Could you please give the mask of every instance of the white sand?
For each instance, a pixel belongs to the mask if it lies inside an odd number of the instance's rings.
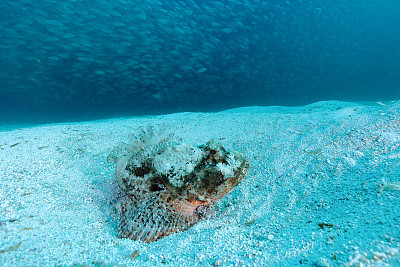
[[[385,106],[375,103],[369,106],[340,102],[322,102],[299,108],[265,107],[248,107],[217,113],[184,113],[146,118],[136,118],[52,125],[0,132],[0,266],[202,266],[337,266],[400,265],[400,102],[389,103]],[[172,235],[150,244],[118,238],[116,231],[118,216],[115,206],[118,197],[113,166],[106,162],[107,155],[120,140],[125,141],[135,127],[148,124],[166,123],[188,142],[201,145],[211,138],[219,140],[224,146],[245,152],[251,164],[250,173],[233,192],[217,203],[217,217],[198,223],[187,231]]]

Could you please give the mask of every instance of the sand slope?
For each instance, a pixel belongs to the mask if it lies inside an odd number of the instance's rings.
[[[269,107],[247,107],[216,113],[183,113],[161,116],[51,125],[0,132],[0,264],[6,266],[194,266],[297,266],[321,266],[400,265],[400,102],[365,105],[333,101],[319,103],[297,108]],[[135,127],[148,124],[166,123],[188,142],[200,144],[212,138],[221,142],[224,146],[245,152],[251,163],[251,169],[247,177],[233,192],[218,202],[216,217],[200,222],[187,231],[175,234],[150,244],[121,239],[116,234],[118,214],[115,206],[118,200],[118,190],[114,176],[114,167],[106,161],[107,155],[119,141],[125,141]]]

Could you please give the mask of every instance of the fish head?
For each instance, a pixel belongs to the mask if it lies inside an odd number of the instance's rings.
[[[223,148],[222,145],[216,143],[212,140],[203,146],[198,147],[203,150],[203,157],[194,168],[193,172],[185,178],[184,186],[176,189],[177,194],[189,202],[199,204],[210,204],[218,200],[233,190],[245,176],[249,168],[249,163],[245,156],[241,153],[234,151],[229,151]]]

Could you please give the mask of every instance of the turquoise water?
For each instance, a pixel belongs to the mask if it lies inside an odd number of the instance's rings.
[[[400,99],[400,1],[385,1],[340,0],[284,1],[219,1],[203,0],[167,1],[155,0],[133,1],[118,0],[108,1],[93,0],[87,1],[68,0],[62,1],[5,0],[0,2],[0,123],[37,123],[108,118],[118,116],[155,114],[185,111],[213,111],[242,106],[263,105],[303,105],[322,100],[377,101]]]
[[[0,266],[11,266],[343,266],[400,266],[400,183],[398,174],[400,170],[400,0],[306,0],[288,1],[232,0],[221,1],[201,0],[164,1],[158,0],[63,0],[1,0],[0,5]],[[117,231],[120,194],[115,178],[115,167],[106,160],[112,149],[140,126],[165,124],[189,143],[202,144],[213,138],[226,147],[244,152],[251,165],[248,175],[234,190],[215,204],[216,215],[185,230],[149,244],[119,238]]]

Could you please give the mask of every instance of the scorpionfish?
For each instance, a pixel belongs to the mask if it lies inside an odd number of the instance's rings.
[[[124,195],[120,210],[120,216],[118,233],[121,237],[148,242],[152,242],[176,232],[186,230],[192,226],[201,219],[213,203],[229,193],[244,177],[249,167],[248,161],[243,154],[233,150],[228,150],[211,139],[206,144],[198,146],[187,143],[178,138],[163,126],[156,129],[152,126],[139,128],[136,134],[130,136],[128,144],[122,143],[113,150],[108,159],[116,164],[116,179],[119,186]]]

